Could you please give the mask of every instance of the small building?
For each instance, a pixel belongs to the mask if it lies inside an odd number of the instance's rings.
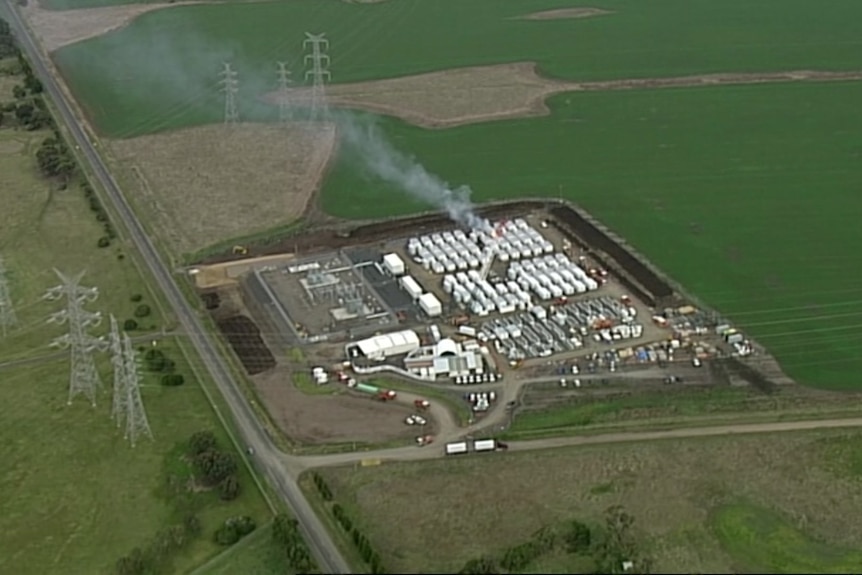
[[[345,349],[348,359],[355,359],[361,357],[376,361],[382,361],[389,357],[407,354],[419,349],[421,344],[418,334],[413,330],[405,330],[397,332],[379,335],[363,340],[348,344]]]
[[[432,346],[422,347],[412,352],[405,358],[404,365],[407,370],[421,377],[433,380],[439,377],[455,377],[483,373],[485,369],[485,363],[480,351],[476,349],[466,350],[457,342],[448,338],[444,338]]]
[[[439,299],[432,293],[428,292],[421,295],[418,300],[419,306],[429,317],[436,317],[442,315],[442,305]]]
[[[402,258],[395,253],[390,253],[383,256],[383,264],[384,268],[391,276],[400,276],[406,274],[406,266]]]
[[[413,301],[418,300],[422,294],[423,290],[419,283],[410,275],[405,275],[400,278],[400,285],[410,296]]]

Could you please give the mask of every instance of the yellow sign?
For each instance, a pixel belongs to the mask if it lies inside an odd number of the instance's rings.
[[[377,466],[381,464],[381,460],[379,459],[363,459],[360,464],[364,467]]]

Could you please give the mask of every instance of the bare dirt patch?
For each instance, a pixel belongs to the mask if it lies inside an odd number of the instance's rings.
[[[170,3],[133,4],[68,10],[48,10],[40,7],[37,2],[31,1],[21,8],[23,15],[43,45],[46,51],[50,52],[71,44],[104,34],[124,27],[140,15],[154,10],[199,3],[192,1],[181,1]]]
[[[516,454],[448,458],[432,462],[387,464],[376,468],[321,469],[340,503],[359,507],[354,517],[361,518],[367,535],[391,572],[411,572],[420,566],[428,572],[457,572],[469,558],[500,553],[508,546],[520,543],[539,528],[568,520],[601,521],[605,508],[618,503],[634,516],[638,538],[648,542],[654,573],[710,572],[741,572],[720,546],[710,526],[710,512],[718,506],[740,500],[781,513],[796,528],[837,545],[857,548],[862,540],[862,526],[852,518],[862,510],[862,483],[831,467],[848,464],[830,452],[829,438],[859,438],[846,432],[823,432],[654,442]],[[447,554],[431,553],[445,540]],[[457,494],[458,505],[452,505],[452,494]]]
[[[273,370],[253,377],[253,382],[271,417],[283,432],[294,441],[309,444],[338,443],[354,442],[359,443],[379,443],[401,438],[408,439],[416,435],[417,431],[404,424],[405,417],[414,412],[409,406],[390,402],[381,402],[369,397],[344,394],[325,396],[306,395],[296,388],[290,379],[290,370],[284,367],[278,367]]]
[[[572,7],[570,8],[557,9],[538,12],[519,17],[518,19],[529,20],[545,20],[568,19],[579,19],[600,16],[614,13],[611,11],[593,7]]]
[[[287,224],[301,217],[321,183],[328,161],[333,154],[336,138],[335,128],[330,125],[293,124],[286,126],[255,124],[241,124],[233,127],[205,126],[123,140],[109,141],[108,145],[113,155],[135,175],[147,204],[153,209],[158,220],[160,235],[169,239],[173,247],[184,254],[223,240]]]
[[[544,101],[551,95],[568,92],[674,88],[734,84],[809,81],[845,81],[862,79],[862,72],[799,71],[743,74],[729,73],[679,77],[611,80],[598,82],[564,82],[544,78],[538,73],[535,62],[516,63],[478,67],[469,67],[378,81],[328,86],[328,98],[331,105],[364,110],[397,117],[409,123],[428,128],[447,128],[462,125],[510,118],[544,116],[550,113]],[[309,97],[308,90],[298,88],[293,96],[299,103]],[[268,94],[263,99],[276,103],[276,94]]]

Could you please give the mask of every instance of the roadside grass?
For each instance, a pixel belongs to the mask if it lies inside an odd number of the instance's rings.
[[[192,575],[290,575],[294,573],[290,568],[285,558],[271,540],[272,532],[271,523],[261,527],[203,567],[194,571]]]
[[[862,118],[853,111],[862,97],[862,82],[713,87],[672,90],[565,94],[549,99],[552,116],[536,119],[503,121],[430,132],[385,118],[379,124],[401,151],[420,159],[427,169],[453,184],[469,183],[478,202],[530,196],[569,198],[579,203],[706,304],[715,307],[775,355],[788,375],[804,384],[831,389],[857,390],[862,357],[857,351],[862,338],[862,268],[848,264],[855,259],[855,214],[862,203],[858,145],[853,135],[862,131]],[[350,218],[391,217],[420,208],[395,187],[363,178],[355,158],[342,154],[328,176],[321,201],[327,213]],[[363,202],[347,202],[348,192],[365,198]],[[482,153],[462,154],[459,150],[478,150]]]
[[[48,324],[46,320],[52,313],[63,310],[64,301],[48,302],[41,299],[47,289],[61,283],[51,268],[72,276],[85,271],[81,285],[99,288],[99,299],[84,306],[89,311],[102,311],[103,325],[91,331],[95,336],[107,333],[107,314],[114,314],[121,326],[126,319],[136,319],[139,325],[132,335],[154,332],[162,327],[160,309],[125,249],[116,241],[108,248],[97,248],[97,241],[103,234],[102,227],[88,207],[83,193],[75,182],[66,190],[58,190],[55,183],[47,181],[37,172],[35,153],[41,141],[50,135],[48,131],[28,132],[0,127],[0,189],[5,206],[0,217],[0,254],[4,259],[11,296],[19,326],[10,332],[0,348],[0,363],[50,353],[51,339],[63,333],[63,326]],[[142,304],[149,305],[151,312],[146,318],[134,318],[135,307]],[[133,294],[142,294],[141,302],[130,301]]]
[[[294,386],[303,393],[309,395],[333,395],[343,393],[342,387],[336,382],[330,381],[325,384],[317,384],[308,373],[302,372],[292,372],[290,377]]]
[[[768,395],[746,388],[718,387],[706,387],[624,393],[599,396],[584,395],[542,407],[531,407],[532,395],[539,402],[542,394],[529,387],[524,397],[525,408],[514,412],[514,422],[500,437],[510,439],[528,439],[595,432],[607,432],[609,428],[656,427],[669,428],[683,426],[716,424],[720,422],[732,422],[798,419],[815,419],[850,415],[860,412],[854,397],[843,394],[809,394],[806,390],[780,389]]]
[[[787,522],[777,513],[756,506],[737,504],[721,507],[714,512],[712,518],[713,529],[724,548],[735,560],[751,569],[772,573],[857,573],[862,571],[862,553],[857,549],[844,549],[813,539]]]
[[[652,572],[755,572],[768,567],[780,572],[799,572],[799,566],[816,570],[828,544],[840,560],[831,565],[850,569],[854,555],[842,555],[841,549],[858,549],[862,543],[862,526],[855,518],[862,509],[862,481],[834,471],[839,445],[859,450],[862,440],[859,432],[831,431],[666,441],[518,453],[498,453],[424,462],[386,463],[378,467],[320,468],[336,499],[368,537],[390,572],[457,572],[467,560],[489,553],[500,553],[542,527],[573,519],[599,523],[606,508],[619,503],[634,517],[639,551],[653,559]],[[714,528],[718,511],[742,502],[786,516],[807,540],[823,542],[824,548],[796,547],[801,539],[785,535],[764,541],[770,557],[792,557],[796,563],[774,561],[764,566],[751,548],[755,541],[739,542],[737,547],[724,547]],[[568,557],[548,557],[545,564],[530,566],[529,572],[576,572]],[[740,523],[741,513],[724,515],[725,526]],[[446,554],[438,552],[445,541]],[[459,494],[453,505],[452,493]]]
[[[220,3],[169,8],[145,14],[120,30],[65,47],[54,54],[56,62],[102,133],[116,138],[222,120],[223,98],[214,87],[223,61],[231,60],[240,76],[239,104],[245,120],[276,119],[275,110],[260,103],[258,97],[275,83],[275,60],[302,61],[302,39],[308,30],[325,31],[330,39],[333,77],[338,82],[364,81],[469,66],[535,60],[544,74],[557,78],[588,80],[685,75],[715,72],[749,72],[797,69],[858,69],[861,63],[856,23],[862,16],[862,6],[854,0],[833,0],[827,12],[806,0],[785,0],[778,19],[773,4],[738,0],[694,5],[686,0],[663,0],[646,4],[637,0],[605,0],[600,6],[615,12],[600,18],[530,21],[516,18],[537,11],[572,5],[570,0],[522,0],[515,5],[491,0],[436,0],[398,0],[376,3],[330,2]],[[162,62],[170,61],[175,74],[166,74]],[[523,152],[533,145],[523,141]]]
[[[0,422],[0,453],[8,466],[0,481],[5,496],[0,504],[0,528],[6,535],[0,544],[0,571],[24,575],[32,574],[67,573],[70,564],[79,572],[100,573],[108,571],[121,556],[147,544],[157,531],[182,520],[166,491],[167,474],[187,475],[188,470],[179,457],[182,443],[195,431],[212,429],[225,449],[231,449],[199,387],[189,376],[187,365],[170,341],[159,345],[177,364],[177,371],[186,375],[187,382],[179,387],[162,387],[154,374],[146,373],[140,388],[155,441],[141,439],[133,449],[123,438],[123,433],[110,418],[110,393],[100,393],[95,410],[81,396],[67,407],[68,361],[54,361],[3,373],[0,401],[12,407]],[[269,518],[269,512],[245,469],[241,468],[239,477],[242,490],[239,498],[226,504],[213,492],[201,492],[192,497],[203,527],[202,536],[178,554],[169,569],[172,574],[186,572],[221,551],[212,541],[212,532],[229,516],[248,514],[261,523]],[[107,358],[98,358],[103,381],[110,387],[111,375]]]

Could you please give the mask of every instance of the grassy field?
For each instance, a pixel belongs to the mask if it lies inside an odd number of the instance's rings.
[[[800,389],[785,388],[768,395],[745,388],[718,387],[622,392],[599,396],[584,395],[548,404],[541,401],[541,394],[532,386],[524,396],[525,409],[517,412],[513,423],[503,435],[509,439],[532,439],[569,434],[579,434],[589,430],[649,426],[702,425],[719,422],[749,420],[756,421],[795,418],[835,417],[858,413],[856,401],[843,394],[812,394]],[[532,405],[534,396],[541,405]]]
[[[114,314],[120,322],[132,317],[136,307],[144,303],[152,309],[149,316],[137,319],[140,328],[130,335],[143,334],[161,329],[162,325],[158,307],[134,264],[118,241],[108,248],[97,248],[97,242],[104,232],[76,183],[62,191],[38,174],[34,155],[41,141],[48,136],[48,132],[26,132],[0,128],[0,188],[5,207],[0,214],[0,254],[4,259],[10,291],[19,325],[0,345],[0,363],[53,352],[48,346],[53,338],[63,333],[64,327],[45,323],[50,314],[63,309],[64,301],[47,302],[41,299],[46,290],[60,283],[52,267],[72,276],[86,270],[82,285],[99,288],[99,298],[85,307],[88,311],[102,311],[105,321],[91,332],[97,335],[106,334],[108,314]],[[130,301],[134,293],[144,296],[141,302]]]
[[[777,573],[854,572],[862,568],[862,559],[856,551],[862,543],[862,529],[854,517],[860,510],[862,490],[858,464],[862,450],[862,435],[836,432],[658,442],[516,454],[501,454],[420,463],[388,464],[378,467],[322,470],[337,500],[366,533],[390,572],[457,572],[467,560],[486,554],[498,556],[508,547],[522,542],[540,528],[575,519],[591,524],[601,521],[606,508],[619,504],[635,518],[634,530],[639,552],[653,560],[652,572],[683,573],[773,572]],[[577,573],[569,555],[546,556],[524,571],[532,573]],[[447,553],[438,551],[445,540]]]
[[[4,405],[15,405],[15,409],[7,412],[0,424],[1,452],[7,467],[0,480],[5,496],[0,504],[0,528],[6,534],[0,547],[0,571],[23,574],[68,573],[71,565],[79,573],[103,573],[132,548],[145,545],[157,531],[181,519],[164,491],[167,473],[186,467],[178,458],[177,443],[185,441],[194,431],[215,429],[224,447],[228,447],[227,439],[220,430],[199,386],[193,380],[178,388],[163,388],[154,376],[146,376],[141,389],[155,441],[141,440],[133,450],[110,418],[110,394],[102,393],[95,411],[83,398],[67,407],[68,362],[61,360],[4,372],[0,398]],[[183,573],[221,551],[211,541],[211,534],[226,517],[247,513],[264,522],[269,513],[250,476],[242,469],[240,479],[243,491],[238,500],[225,504],[213,493],[198,494],[194,503],[203,526],[203,536],[178,556],[170,572]],[[177,350],[167,342],[161,345],[178,364],[179,373],[189,373]],[[111,382],[107,361],[101,362],[104,381]]]
[[[857,348],[862,339],[861,272],[855,265],[855,221],[862,175],[857,168],[862,152],[854,135],[862,129],[862,118],[855,112],[856,102],[862,100],[862,83],[758,86],[563,95],[552,99],[553,116],[542,119],[503,122],[430,132],[389,120],[383,124],[399,147],[421,159],[429,169],[453,183],[470,183],[479,201],[531,195],[554,196],[560,193],[582,204],[698,297],[727,314],[776,354],[791,376],[812,384],[837,388],[858,388],[854,376],[862,367]],[[326,211],[345,217],[389,216],[418,208],[417,204],[401,200],[399,191],[358,176],[355,161],[344,156],[328,178],[322,201]],[[345,189],[364,198],[363,202],[346,202]]]
[[[258,529],[235,546],[203,567],[195,571],[192,575],[235,575],[240,573],[244,575],[293,575],[285,559],[271,541],[271,527],[268,525]]]
[[[772,71],[792,69],[858,69],[862,63],[859,22],[862,17],[862,5],[853,0],[833,0],[828,11],[812,0],[787,0],[781,3],[779,18],[775,3],[729,0],[718,4],[709,0],[603,1],[591,5],[615,11],[605,17],[569,20],[525,21],[514,17],[552,8],[583,4],[572,0],[522,0],[517,3],[477,0],[466,3],[456,0],[397,0],[372,4],[349,3],[338,0],[299,0],[290,2],[230,3],[174,8],[147,13],[122,30],[64,48],[55,54],[57,63],[101,132],[118,138],[222,119],[223,106],[217,83],[223,60],[231,60],[239,74],[241,107],[245,118],[271,117],[255,99],[276,86],[275,61],[288,60],[298,80],[301,74],[304,32],[325,32],[331,42],[331,68],[335,82],[370,80],[465,66],[537,60],[543,73],[555,77],[580,80],[667,76],[728,71]]]

